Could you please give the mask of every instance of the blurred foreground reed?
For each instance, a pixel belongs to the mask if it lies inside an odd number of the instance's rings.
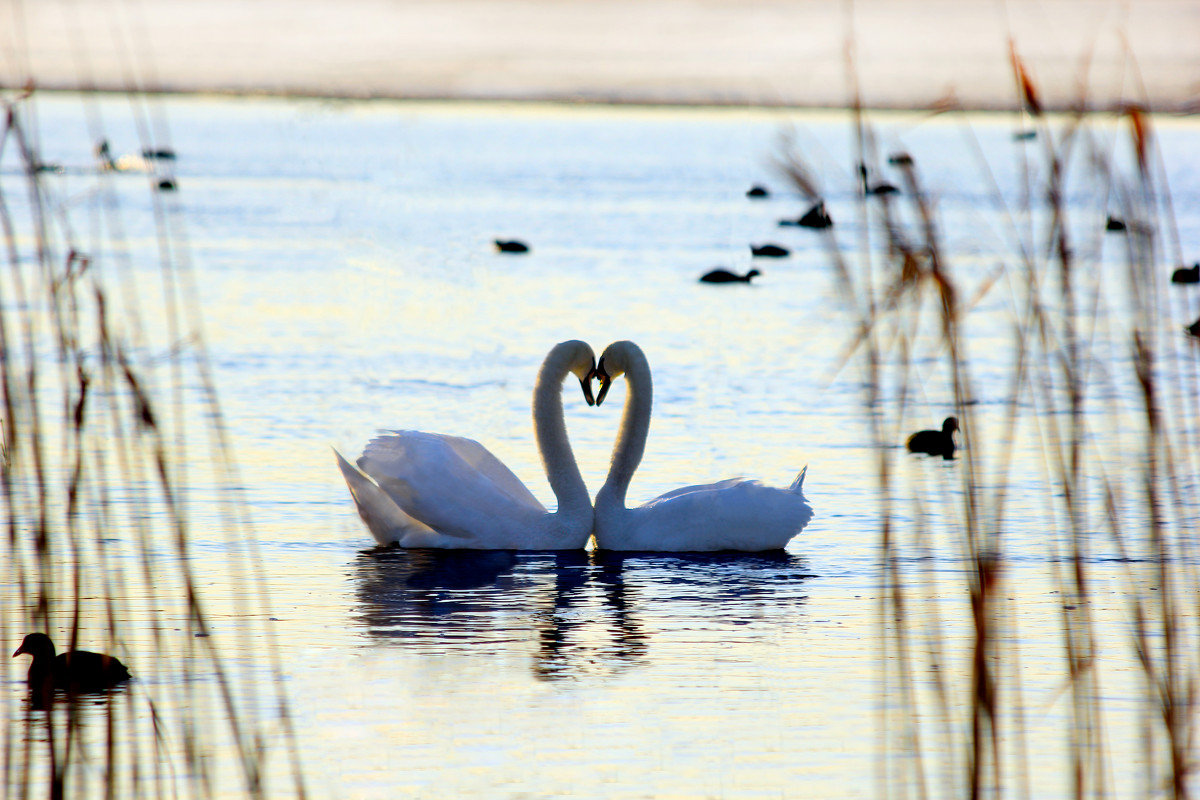
[[[129,666],[135,681],[109,694],[60,699],[42,711],[17,692],[6,692],[3,728],[3,797],[191,797],[305,794],[267,621],[265,590],[245,511],[234,497],[239,481],[227,448],[192,284],[185,229],[175,206],[171,173],[153,160],[174,155],[150,134],[157,121],[145,97],[129,96],[149,165],[119,178],[105,146],[90,165],[65,169],[39,159],[36,97],[23,93],[4,98],[0,151],[0,224],[3,228],[4,270],[0,279],[0,378],[3,394],[2,480],[7,530],[2,555],[5,601],[0,607],[0,640],[10,652],[28,631],[45,631],[62,650],[78,647],[112,653]],[[204,555],[227,559],[231,596],[201,595],[192,572],[193,511],[202,507],[204,538],[221,544]],[[83,95],[93,143],[106,139],[98,109]],[[229,657],[238,652],[267,653],[272,674],[255,674],[261,660]],[[222,607],[222,635],[212,635],[209,607]]]
[[[1165,277],[1182,261],[1152,117],[1133,106],[1115,114],[1044,114],[1034,84],[1015,53],[1012,60],[1026,127],[1013,132],[1024,195],[1015,201],[995,188],[995,220],[1009,251],[996,265],[959,266],[947,244],[937,195],[923,186],[920,153],[893,153],[888,161],[902,179],[895,195],[860,189],[853,245],[840,240],[837,225],[821,233],[854,326],[847,358],[862,372],[866,418],[876,452],[882,515],[878,549],[881,695],[878,781],[879,797],[1187,797],[1195,795],[1197,682],[1200,677],[1200,595],[1196,547],[1200,521],[1200,344],[1182,331],[1191,318]],[[997,353],[971,353],[966,332],[983,304],[999,309],[987,318],[1007,362],[1006,396],[979,398],[973,373],[994,363]],[[921,459],[903,451],[905,435],[954,414],[960,422],[962,447],[955,463]],[[854,149],[865,177],[885,164],[867,113],[855,103]],[[826,199],[813,169],[793,147],[779,161],[783,172],[813,202]],[[976,142],[977,162],[960,166],[988,177],[991,168]],[[938,552],[957,569],[932,570],[930,556]],[[1124,230],[1105,224],[1106,212],[1119,214]],[[955,114],[952,103],[930,115]]]

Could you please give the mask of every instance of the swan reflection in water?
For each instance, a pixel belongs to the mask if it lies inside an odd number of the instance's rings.
[[[696,639],[729,641],[752,637],[756,627],[768,635],[779,625],[803,625],[804,584],[809,576],[803,558],[779,550],[760,553],[651,553],[562,551],[552,552],[375,549],[361,552],[355,564],[358,601],[356,618],[371,639],[435,654],[455,652],[483,656],[532,645],[533,671],[538,679],[556,681],[614,674],[649,663],[656,646],[696,646]]]

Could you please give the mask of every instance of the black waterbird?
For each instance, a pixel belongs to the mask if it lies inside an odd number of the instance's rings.
[[[945,419],[941,430],[922,430],[910,436],[907,441],[907,449],[911,452],[942,456],[946,460],[952,459],[955,451],[954,432],[959,429],[956,417],[949,417]]]
[[[54,690],[62,690],[71,695],[104,692],[128,680],[131,676],[127,667],[114,656],[82,650],[72,650],[56,655],[56,649],[52,641],[46,634],[38,632],[27,634],[12,657],[27,654],[33,657],[27,677],[30,695],[36,707],[44,707],[53,696]]]
[[[737,274],[721,268],[717,268],[703,275],[699,280],[700,282],[711,283],[727,283],[742,282],[749,283],[752,278],[761,274],[757,269],[751,269],[743,276]]]

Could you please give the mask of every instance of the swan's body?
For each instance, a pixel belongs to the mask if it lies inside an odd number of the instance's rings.
[[[533,398],[534,429],[547,477],[558,500],[558,509],[550,513],[503,463],[476,441],[459,437],[414,431],[394,431],[372,439],[354,467],[338,454],[338,461],[360,515],[379,544],[415,548],[449,548],[547,550],[583,548],[592,533],[593,513],[589,496],[571,449],[564,424],[561,388],[565,377],[573,373],[580,379],[586,400],[592,404],[590,381],[594,366],[593,350],[585,343],[573,340],[556,345],[547,356],[538,375]]]
[[[626,508],[628,485],[643,455],[651,417],[652,393],[650,370],[642,350],[631,342],[617,342],[607,347],[596,369],[602,385],[596,404],[602,403],[612,379],[625,373],[628,395],[608,477],[595,500],[597,546],[602,549],[633,551],[763,551],[783,548],[812,518],[812,509],[801,493],[806,467],[787,489],[768,487],[757,481],[737,478],[711,484],[683,487],[666,493],[640,507]]]

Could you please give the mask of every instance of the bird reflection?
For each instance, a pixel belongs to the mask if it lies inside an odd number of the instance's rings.
[[[372,639],[436,653],[455,651],[484,656],[532,643],[532,674],[539,680],[556,681],[604,678],[650,663],[656,634],[682,629],[709,629],[718,634],[756,623],[773,624],[781,617],[793,623],[800,619],[793,611],[807,601],[801,590],[808,575],[803,559],[785,552],[684,554],[570,551],[546,553],[500,551],[374,549],[360,553],[355,566],[358,595],[357,618]]]

